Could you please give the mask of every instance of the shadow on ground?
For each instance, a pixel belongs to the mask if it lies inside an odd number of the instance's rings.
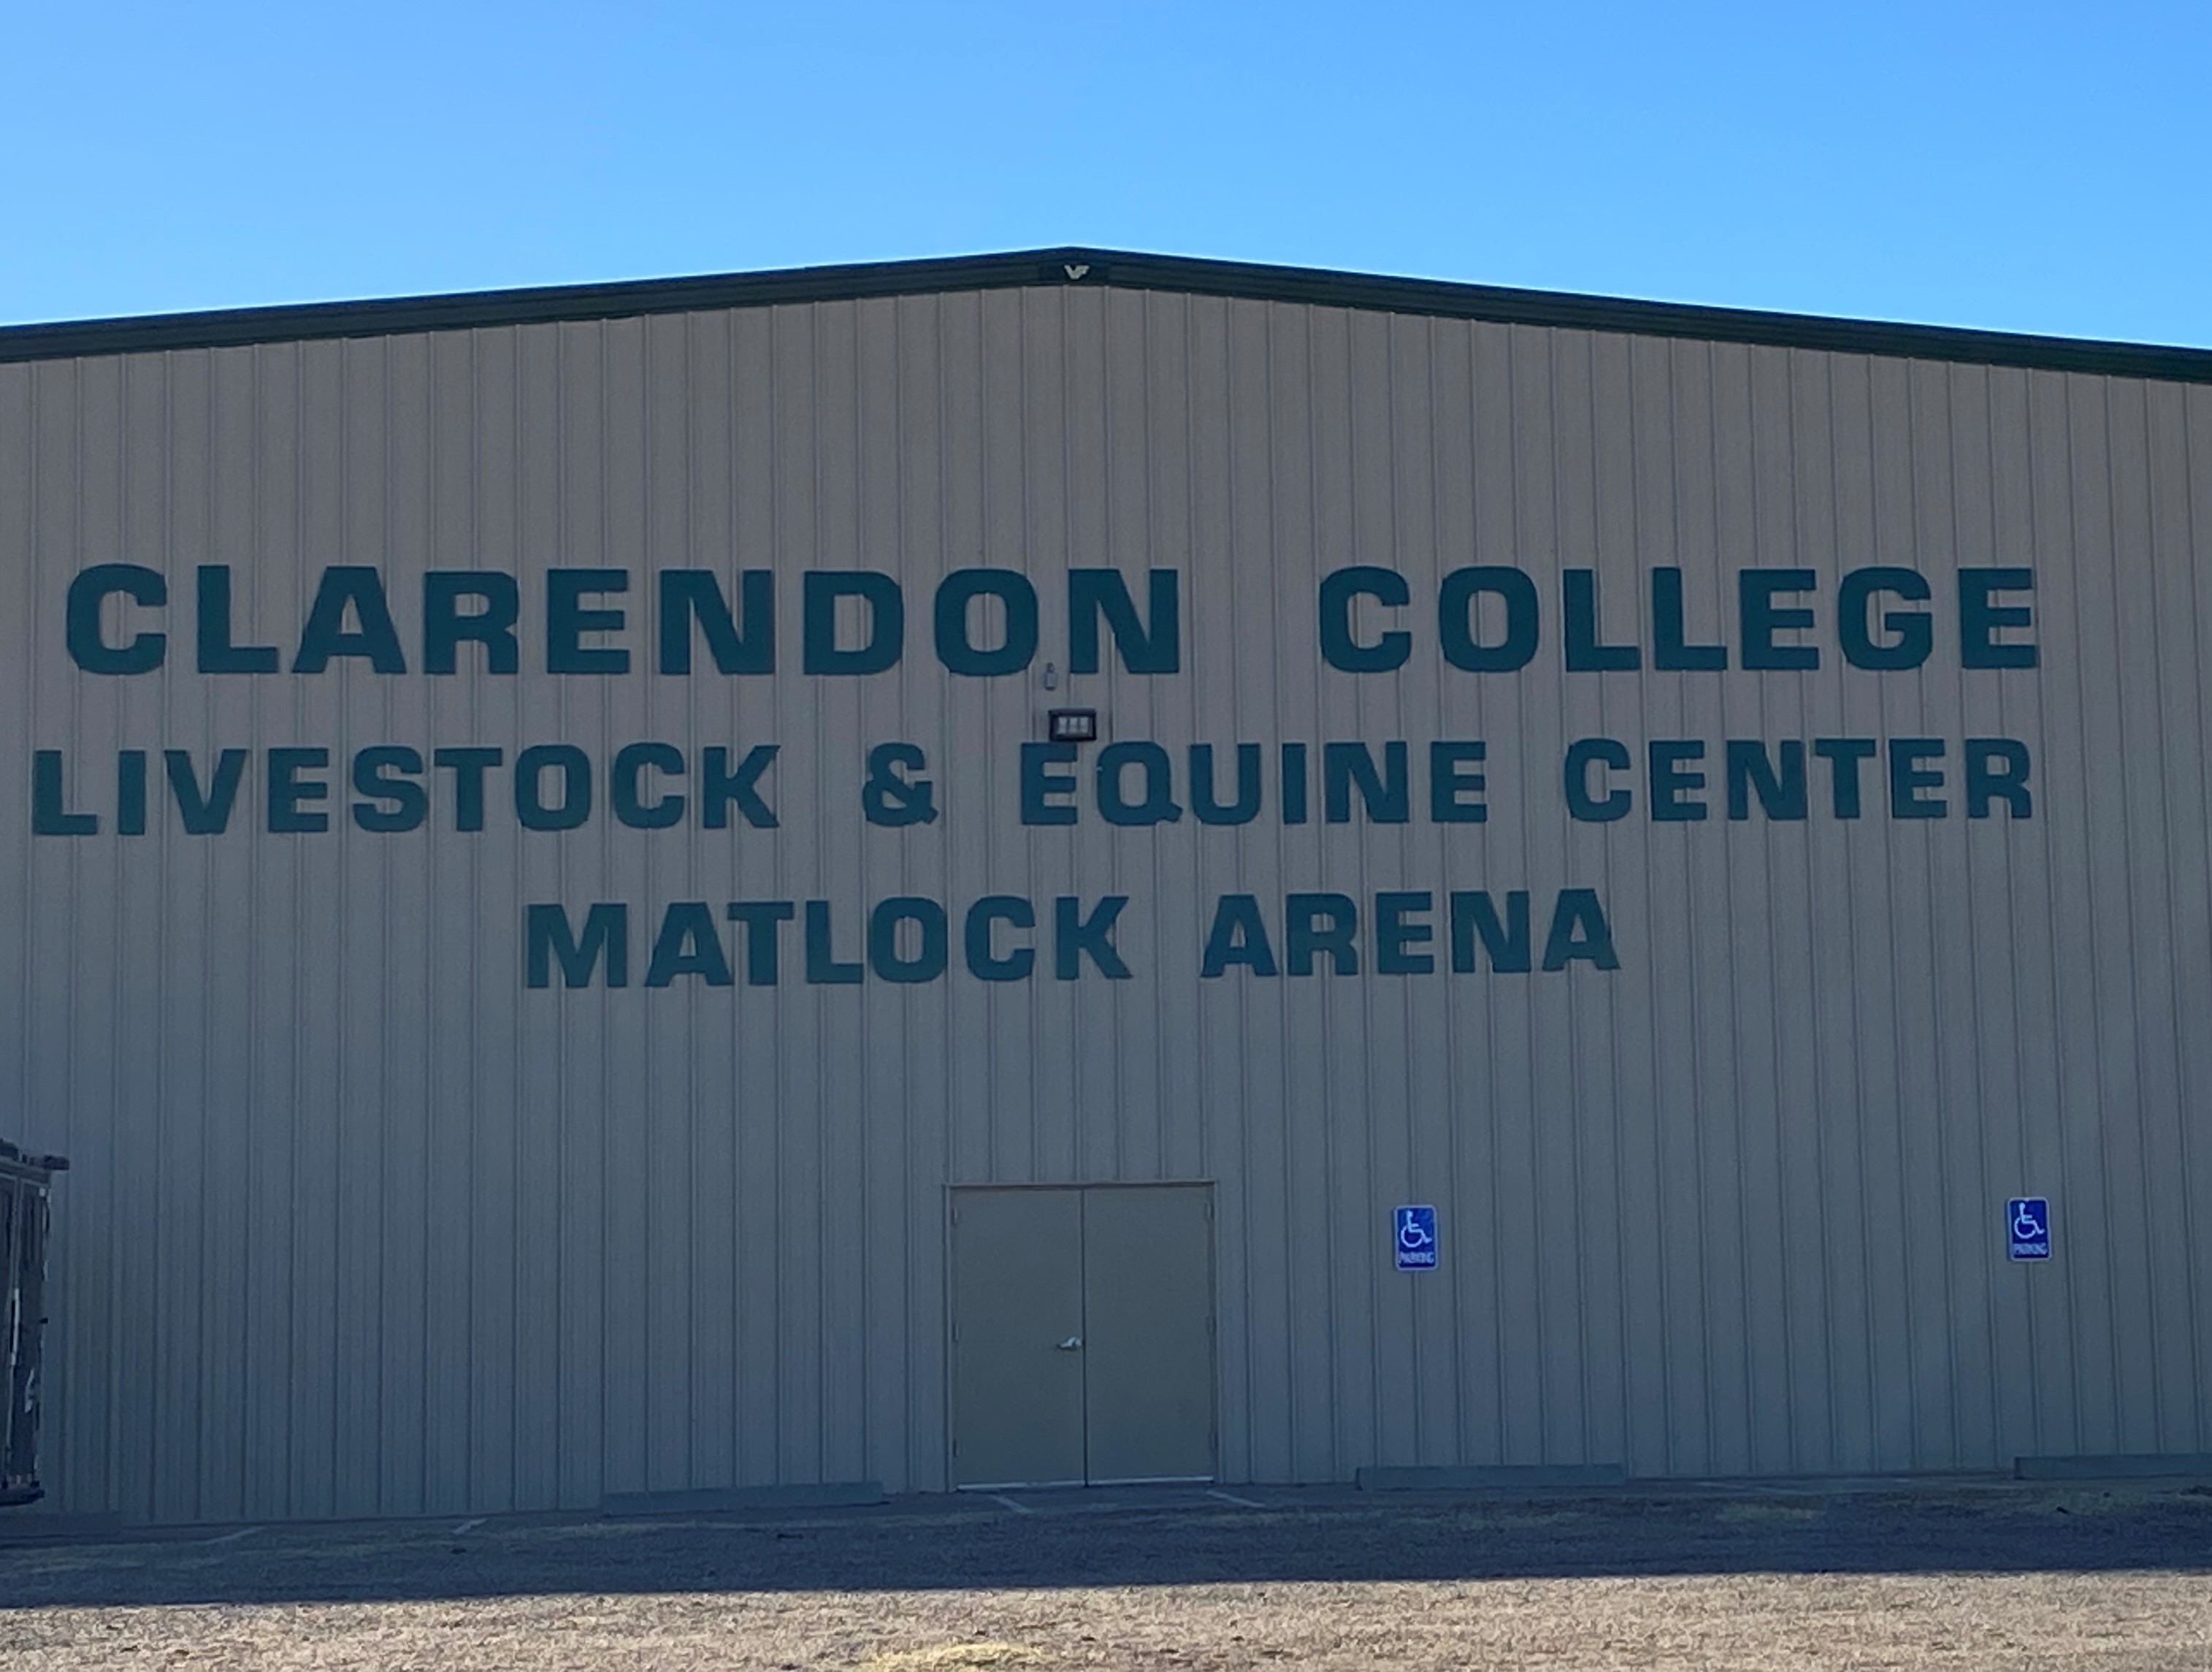
[[[925,1590],[1781,1573],[2212,1572],[2212,1486],[2154,1490],[2095,1488],[1704,1497],[1364,1498],[1275,1492],[1247,1505],[1193,1493],[1177,1499],[929,1499],[800,1517],[618,1521],[542,1518],[290,1526],[9,1545],[0,1523],[0,1608],[161,1604],[431,1601],[526,1595]]]

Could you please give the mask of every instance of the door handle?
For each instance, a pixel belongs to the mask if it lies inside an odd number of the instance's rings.
[[[1057,1351],[1070,1352],[1079,1350],[1083,1345],[1080,1336],[1072,1335],[1057,1344]]]

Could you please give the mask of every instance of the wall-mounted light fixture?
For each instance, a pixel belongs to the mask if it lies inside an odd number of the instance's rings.
[[[1081,744],[1095,741],[1097,736],[1097,713],[1092,708],[1054,708],[1048,713],[1048,738],[1054,744]]]

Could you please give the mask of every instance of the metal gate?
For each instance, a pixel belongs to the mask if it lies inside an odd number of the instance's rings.
[[[0,1505],[29,1504],[42,1496],[36,1463],[49,1216],[48,1192],[53,1173],[67,1167],[62,1157],[26,1155],[11,1144],[0,1140],[0,1390],[6,1394],[5,1409],[0,1409]]]

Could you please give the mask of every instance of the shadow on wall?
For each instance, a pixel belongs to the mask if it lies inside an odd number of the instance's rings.
[[[181,1530],[124,1540],[9,1543],[31,1529],[0,1517],[0,1609],[60,1606],[430,1600],[568,1593],[869,1591],[1307,1582],[1445,1581],[1675,1574],[2075,1572],[2203,1569],[2212,1556],[2212,1485],[2153,1487],[2018,1486],[1972,1490],[1680,1497],[1574,1494],[1455,1498],[1245,1489],[1226,1498],[1201,1493],[908,1499],[879,1507],[775,1520],[526,1518]]]

